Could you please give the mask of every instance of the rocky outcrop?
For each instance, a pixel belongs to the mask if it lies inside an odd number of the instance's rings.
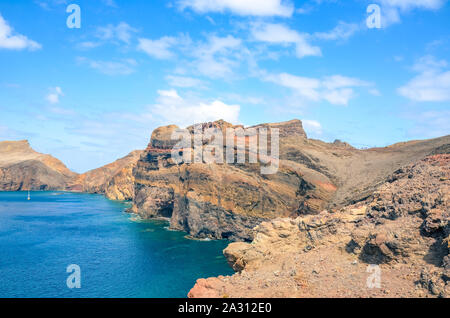
[[[33,150],[27,140],[21,141],[8,141],[0,142],[0,191],[48,190],[64,190],[68,182],[77,175],[72,172],[60,161],[49,155],[39,153]]]
[[[214,238],[247,241],[252,240],[252,228],[263,221],[283,217],[296,217],[300,215],[317,214],[324,210],[335,211],[345,206],[365,199],[395,171],[403,166],[424,158],[434,151],[445,149],[445,145],[450,144],[450,136],[431,140],[402,143],[388,147],[363,150],[356,149],[341,141],[330,143],[308,139],[300,120],[293,120],[288,122],[258,125],[250,128],[278,128],[280,139],[279,145],[280,163],[277,174],[263,175],[260,171],[262,163],[228,164],[185,163],[177,165],[172,159],[171,152],[177,141],[170,138],[178,126],[161,127],[154,131],[150,143],[134,169],[135,185],[135,196],[133,211],[144,218],[161,217],[170,218],[171,228],[185,231],[196,238]],[[239,128],[223,121],[200,124],[201,129],[214,128],[224,131],[228,128]],[[235,141],[244,138],[243,143],[248,146],[252,137],[235,137]],[[246,157],[248,163],[249,151],[247,146]],[[187,127],[190,132],[194,132],[194,127]],[[180,154],[186,153],[187,149],[181,149]],[[208,146],[208,142],[204,140],[203,147]],[[226,146],[226,136],[222,144]],[[234,151],[236,157],[237,146]]]
[[[92,170],[78,176],[68,184],[68,190],[83,192],[105,194],[108,199],[115,200],[132,200],[134,197],[134,177],[132,172],[143,151],[134,151],[126,156],[112,163],[97,169]]]
[[[260,164],[209,164],[197,163],[176,165],[172,159],[171,152],[176,142],[171,140],[171,134],[179,127],[170,126],[157,129],[152,136],[150,144],[136,166],[134,173],[136,181],[133,211],[145,218],[154,217],[168,217],[171,221],[171,228],[185,231],[196,238],[225,238],[233,240],[249,240],[251,229],[262,221],[281,216],[292,216],[297,214],[300,208],[299,197],[312,181],[317,184],[317,191],[303,200],[302,204],[307,201],[316,206],[321,204],[313,200],[323,201],[335,190],[327,177],[313,171],[306,176],[301,175],[295,163],[281,166],[277,174],[264,176],[260,174]],[[280,129],[280,137],[291,136],[304,139],[306,135],[299,120],[283,124],[266,125],[263,127],[274,126]],[[222,121],[202,124],[202,130],[213,127],[223,130],[232,127],[238,127]],[[192,131],[193,127],[187,128]]]
[[[322,211],[320,214],[278,219],[262,223],[254,229],[254,240],[250,243],[238,242],[230,244],[223,252],[236,272],[234,276],[200,279],[190,292],[188,297],[448,297],[450,292],[449,218],[450,194],[450,154],[441,154],[429,157],[395,171],[368,199],[335,211]],[[378,279],[378,287],[372,279],[375,274]]]

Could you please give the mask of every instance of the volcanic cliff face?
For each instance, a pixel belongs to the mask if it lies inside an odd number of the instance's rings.
[[[247,241],[252,240],[252,229],[261,222],[281,217],[294,217],[307,214],[317,214],[325,210],[335,211],[342,207],[365,199],[395,171],[401,167],[421,159],[449,144],[450,140],[449,136],[427,141],[416,141],[398,144],[389,147],[364,150],[358,150],[343,142],[327,143],[316,140],[308,139],[299,120],[294,120],[289,122],[259,125],[251,128],[279,128],[280,144],[280,164],[277,174],[261,175],[261,164],[248,164],[249,152],[246,148],[247,159],[245,164],[223,164],[187,163],[177,164],[172,160],[171,152],[178,140],[171,140],[172,133],[177,130],[177,126],[161,127],[154,131],[149,145],[134,169],[135,185],[135,195],[133,211],[145,218],[158,217],[169,217],[171,228],[185,231],[196,238],[222,238]],[[202,129],[215,128],[222,130],[240,127],[221,121],[201,124]],[[249,137],[244,137],[244,145],[249,143]],[[194,128],[189,126],[188,130],[192,132]],[[204,140],[204,146],[209,145]]]
[[[143,151],[136,150],[126,156],[112,163],[97,169],[92,170],[83,174],[79,175],[68,184],[68,189],[72,191],[105,194],[108,199],[115,200],[132,200],[134,197],[134,177],[132,172]]]
[[[355,205],[345,207],[337,211],[324,211],[319,214],[303,216],[293,219],[281,218],[260,224],[255,230],[254,239],[251,244],[242,242],[232,243],[223,251],[230,264],[237,273],[229,277],[199,279],[188,297],[423,297],[449,297],[450,293],[450,154],[440,154],[431,156],[395,171],[369,198]]]
[[[76,173],[71,172],[61,161],[49,155],[39,153],[33,150],[27,140],[21,141],[8,141],[0,142],[0,191],[46,190],[64,190],[67,184],[72,178],[76,177]]]

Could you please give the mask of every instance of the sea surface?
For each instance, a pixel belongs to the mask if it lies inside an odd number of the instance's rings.
[[[17,297],[34,298],[61,297],[65,298],[78,297],[117,297],[121,298],[136,297],[185,297],[198,278],[233,274],[221,252],[229,242],[223,241],[201,241],[185,239],[186,233],[168,230],[168,223],[164,221],[143,221],[132,215],[124,212],[130,203],[111,201],[100,195],[82,194],[59,192],[32,192],[30,202],[25,192],[0,192],[0,297],[6,298]],[[79,265],[81,288],[68,288],[66,281],[73,272],[67,272],[67,267],[72,264]]]

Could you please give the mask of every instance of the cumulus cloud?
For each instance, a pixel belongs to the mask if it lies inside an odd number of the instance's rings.
[[[291,17],[294,11],[294,6],[290,1],[282,0],[263,0],[265,1],[257,0],[178,0],[178,5],[182,10],[189,8],[196,12],[200,13],[217,12],[221,13],[228,12],[243,16],[272,16]]]
[[[341,105],[346,106],[353,97],[355,97],[355,88],[362,87],[371,87],[374,85],[356,78],[347,77],[340,75],[327,76],[321,79],[298,76],[286,73],[280,73],[282,74],[266,75],[265,80],[292,89],[295,95],[300,98],[309,101],[318,102],[324,100],[334,105]]]
[[[211,78],[223,78],[231,76],[233,72],[233,69],[239,65],[240,55],[243,49],[241,40],[230,35],[223,37],[219,37],[214,35],[208,37],[208,41],[203,43],[196,44],[192,51],[193,62],[191,63],[198,73]]]
[[[59,102],[59,98],[64,95],[62,89],[59,87],[55,87],[50,89],[50,93],[46,96],[46,100],[51,104],[58,104]]]
[[[31,51],[37,50],[43,48],[40,44],[34,41],[29,39],[25,36],[20,34],[15,33],[13,29],[2,16],[0,13],[0,49],[4,49],[19,50],[27,49]]]
[[[321,56],[321,50],[319,47],[311,45],[309,41],[310,36],[305,33],[300,33],[291,29],[285,25],[281,24],[261,23],[253,24],[251,32],[253,40],[264,42],[271,44],[294,45],[296,49],[296,57],[301,58],[307,56]]]
[[[232,123],[238,123],[238,119],[240,111],[240,105],[228,105],[219,100],[215,100],[208,102],[187,99],[180,97],[176,90],[160,90],[158,93],[158,97],[156,103],[151,109],[151,113],[163,123],[175,123],[181,127],[185,127],[195,123],[212,121],[222,119]]]
[[[417,102],[441,102],[450,101],[450,70],[447,61],[443,60],[438,60],[432,56],[426,56],[422,58],[413,66],[413,70],[419,74],[417,75],[406,84],[397,90],[400,95]]]

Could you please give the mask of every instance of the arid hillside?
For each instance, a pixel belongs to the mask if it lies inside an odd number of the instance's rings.
[[[134,178],[132,174],[133,169],[140,157],[143,151],[136,150],[124,157],[104,166],[79,175],[67,185],[68,190],[82,192],[104,194],[111,200],[132,200],[134,197]]]
[[[0,142],[0,191],[46,190],[61,190],[65,188],[68,182],[77,175],[71,171],[59,160],[49,155],[39,153],[33,150],[27,140],[21,141],[8,141]]]
[[[254,229],[254,240],[250,243],[238,242],[230,244],[223,252],[236,273],[232,276],[200,279],[190,292],[189,297],[374,297],[450,297],[450,154],[437,154],[396,170],[367,200],[336,210],[325,210],[316,215],[300,216],[294,219],[282,218],[262,223]]]

